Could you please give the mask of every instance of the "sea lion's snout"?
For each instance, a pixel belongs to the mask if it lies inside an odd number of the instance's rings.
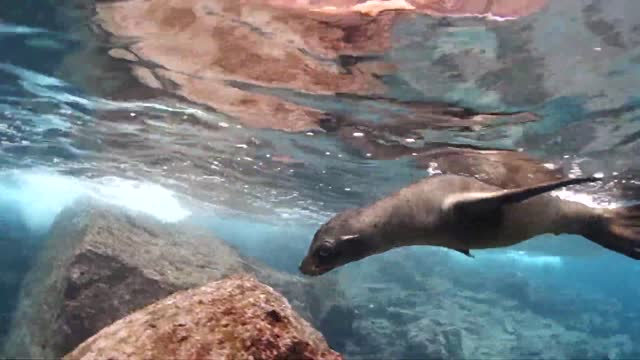
[[[322,226],[315,234],[307,254],[299,266],[299,270],[303,274],[311,276],[318,276],[324,274],[349,263],[371,255],[377,252],[373,240],[361,226],[357,226],[358,222],[353,221],[356,211],[347,211],[338,215]]]
[[[318,276],[323,274],[333,269],[332,268],[326,267],[322,267],[314,261],[314,259],[310,257],[305,257],[299,266],[299,269],[302,274],[310,276]]]
[[[334,263],[336,259],[334,251],[333,252],[334,242],[325,240],[319,241],[317,235],[308,253],[304,258],[300,264],[299,269],[302,274],[313,276],[318,276],[330,271],[336,267]]]

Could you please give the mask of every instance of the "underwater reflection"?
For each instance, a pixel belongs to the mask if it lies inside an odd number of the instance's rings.
[[[130,63],[131,72],[140,81],[149,87],[174,93],[195,102],[205,104],[236,119],[247,126],[294,131],[302,131],[317,128],[322,113],[313,107],[293,103],[277,96],[257,93],[226,85],[229,80],[276,88],[288,88],[304,93],[329,95],[339,93],[368,96],[380,96],[388,90],[381,78],[394,72],[395,65],[382,55],[391,47],[396,18],[407,14],[402,12],[380,12],[384,10],[410,9],[414,13],[469,16],[492,14],[503,17],[517,17],[532,13],[543,5],[545,1],[522,1],[515,3],[479,1],[413,1],[409,3],[402,1],[299,1],[295,2],[271,1],[208,2],[192,0],[169,6],[162,1],[98,2],[96,18],[104,29],[120,38],[132,40],[109,51],[110,56]],[[406,118],[422,117],[431,108],[408,104]]]
[[[392,10],[409,10],[434,16],[491,16],[503,18],[515,18],[528,15],[540,9],[546,4],[547,0],[417,0],[322,0],[318,1],[308,0],[291,1],[277,0],[266,0],[267,3],[277,6],[299,8],[330,13],[355,11],[374,16],[383,11]]]
[[[225,2],[215,3],[194,0],[181,3],[177,6],[166,6],[163,1],[143,2],[139,1],[109,2],[98,3],[97,16],[102,26],[114,35],[136,39],[132,44],[111,54],[131,62],[131,68],[136,78],[148,86],[172,92],[195,102],[205,104],[249,126],[298,131],[314,128],[320,112],[310,107],[298,106],[276,97],[250,93],[227,86],[225,82],[229,80],[245,81],[268,86],[293,88],[304,92],[329,94],[341,91],[365,94],[381,92],[383,88],[374,75],[384,73],[387,65],[379,61],[360,63],[356,60],[346,67],[340,63],[339,52],[356,54],[382,51],[386,39],[377,35],[389,27],[389,19],[382,19],[371,22],[359,14],[345,18],[327,19],[317,14],[299,10],[271,7],[259,2]]]

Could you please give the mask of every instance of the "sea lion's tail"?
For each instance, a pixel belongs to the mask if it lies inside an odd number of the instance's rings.
[[[608,249],[640,261],[640,204],[636,205],[606,210],[603,221],[593,225],[586,237],[592,241]]]

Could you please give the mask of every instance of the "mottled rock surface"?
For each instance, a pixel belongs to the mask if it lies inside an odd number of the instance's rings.
[[[131,213],[87,200],[82,200],[63,211],[53,224],[49,238],[24,284],[20,295],[19,306],[4,348],[4,357],[49,358],[62,356],[103,328],[132,312],[180,290],[191,288],[238,273],[249,273],[283,294],[300,314],[315,323],[320,324],[325,308],[338,293],[333,286],[326,286],[326,293],[319,294],[318,282],[310,283],[302,278],[272,270],[254,260],[242,256],[232,247],[206,233],[174,224],[166,225],[150,217]]]
[[[285,298],[269,287],[248,276],[236,276],[208,284],[202,287],[179,292],[134,313],[102,330],[65,357],[66,360],[95,359],[154,359],[169,358],[185,360],[192,359],[343,359],[339,354],[330,349],[320,333],[314,329],[294,311]]]

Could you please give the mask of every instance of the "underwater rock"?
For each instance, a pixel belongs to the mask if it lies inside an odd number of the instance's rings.
[[[63,358],[67,360],[94,359],[158,359],[162,358],[195,359],[343,359],[340,355],[329,348],[321,334],[295,312],[284,297],[269,287],[248,276],[234,276],[201,287],[179,292],[144,308],[108,326],[82,344]]]
[[[503,277],[502,281],[495,282],[494,288],[496,292],[507,297],[526,304],[530,303],[532,297],[531,290],[531,286],[525,277],[519,273],[515,272]]]
[[[323,320],[319,326],[320,331],[324,334],[331,346],[341,352],[345,348],[347,339],[353,336],[353,325],[356,315],[354,309],[348,306],[341,305],[337,305],[330,308]]]
[[[381,318],[362,316],[360,320],[356,322],[356,327],[354,330],[356,334],[347,345],[343,353],[350,359],[382,359],[395,358],[401,353],[405,346],[406,332],[400,327],[395,326],[388,320]]]
[[[429,319],[424,319],[408,326],[408,341],[403,358],[438,359],[457,359],[464,358],[463,349],[462,333],[459,329],[453,328],[448,328],[442,329],[440,325],[435,324]]]
[[[98,331],[132,312],[178,291],[198,286],[238,273],[249,273],[284,295],[299,314],[315,324],[320,323],[323,315],[340,295],[337,289],[323,281],[310,283],[306,279],[272,270],[254,260],[240,255],[234,248],[202,231],[175,224],[168,226],[149,216],[136,214],[87,199],[81,199],[63,211],[56,219],[51,229],[49,238],[24,283],[15,317],[4,348],[4,357],[52,358],[64,355]]]

